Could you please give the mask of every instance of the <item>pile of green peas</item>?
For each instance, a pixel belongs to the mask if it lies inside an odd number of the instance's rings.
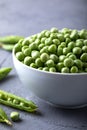
[[[15,53],[16,58],[24,64],[30,67],[40,70],[52,72],[69,73],[78,73],[87,72],[87,30],[83,29],[79,31],[75,29],[63,28],[62,30],[58,30],[58,29],[54,27],[49,30],[44,30],[39,33],[26,38],[19,41],[14,47]]]

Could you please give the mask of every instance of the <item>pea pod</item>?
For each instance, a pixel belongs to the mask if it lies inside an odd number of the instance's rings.
[[[11,45],[9,44],[0,43],[0,48],[1,48],[8,51],[12,51],[14,46],[12,43]]]
[[[0,103],[8,106],[22,110],[29,112],[35,112],[37,108],[36,104],[34,102],[27,100],[26,99],[15,95],[4,91],[2,90],[0,90]]]
[[[1,68],[0,71],[0,80],[3,80],[9,73],[12,69],[13,68]]]
[[[17,35],[13,36],[15,35],[12,35],[8,36],[0,37],[0,41],[1,43],[10,44],[8,45],[12,44],[16,44],[20,39],[24,39],[24,37],[20,36],[15,36]]]
[[[3,109],[1,107],[0,109],[0,122],[3,122],[9,125],[13,125],[12,124],[9,120],[7,115]]]

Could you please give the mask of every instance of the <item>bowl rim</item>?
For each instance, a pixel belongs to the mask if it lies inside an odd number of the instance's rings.
[[[13,56],[16,60],[18,62],[23,66],[31,70],[32,70],[42,73],[50,75],[61,75],[74,76],[78,76],[87,75],[87,73],[84,72],[80,73],[67,73],[53,72],[45,71],[36,69],[32,67],[28,66],[24,64],[16,58],[14,50],[14,49],[13,47],[12,54],[12,58]]]

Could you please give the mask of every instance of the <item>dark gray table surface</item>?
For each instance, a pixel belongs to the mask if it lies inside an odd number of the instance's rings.
[[[79,29],[86,28],[87,30],[87,0],[13,0],[0,0],[0,35],[2,36],[14,34],[12,35],[19,35],[28,36],[41,31],[45,29],[49,29],[54,26],[60,29],[66,27],[74,29]],[[7,67],[9,66],[13,68],[13,69],[9,76],[2,82],[0,82],[0,89],[13,93],[17,95],[25,97],[26,99],[30,99],[34,101],[38,106],[40,111],[40,114],[35,115],[33,114],[29,114],[25,112],[19,111],[21,115],[21,121],[17,123],[13,123],[13,127],[10,127],[4,124],[0,124],[0,130],[87,130],[87,107],[81,109],[71,110],[56,108],[55,107],[48,104],[34,95],[30,92],[27,92],[21,83],[14,68],[12,58],[12,54],[9,52],[0,49],[0,67]],[[9,115],[11,111],[16,110],[2,105],[1,105],[7,113]]]

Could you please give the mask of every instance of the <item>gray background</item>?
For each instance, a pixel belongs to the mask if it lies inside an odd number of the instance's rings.
[[[74,29],[80,29],[84,28],[87,29],[87,0],[13,0],[0,0],[0,36],[11,35],[11,34],[15,35],[19,35],[28,36],[39,32],[45,29],[49,29],[54,26],[60,29],[66,27]],[[0,82],[0,89],[2,89],[8,91],[17,95],[25,97],[26,99],[30,99],[34,101],[38,106],[40,111],[41,112],[35,115],[33,114],[29,114],[25,112],[19,111],[21,115],[21,121],[17,123],[13,123],[13,127],[10,127],[4,124],[0,124],[0,130],[52,130],[87,130],[87,108],[73,110],[56,108],[48,104],[34,95],[30,92],[27,92],[21,83],[14,68],[12,58],[12,54],[9,52],[0,49],[0,67],[7,67],[9,66],[13,68],[13,69],[9,76],[4,81]],[[7,113],[9,115],[11,111],[16,110],[11,108],[1,105]]]

